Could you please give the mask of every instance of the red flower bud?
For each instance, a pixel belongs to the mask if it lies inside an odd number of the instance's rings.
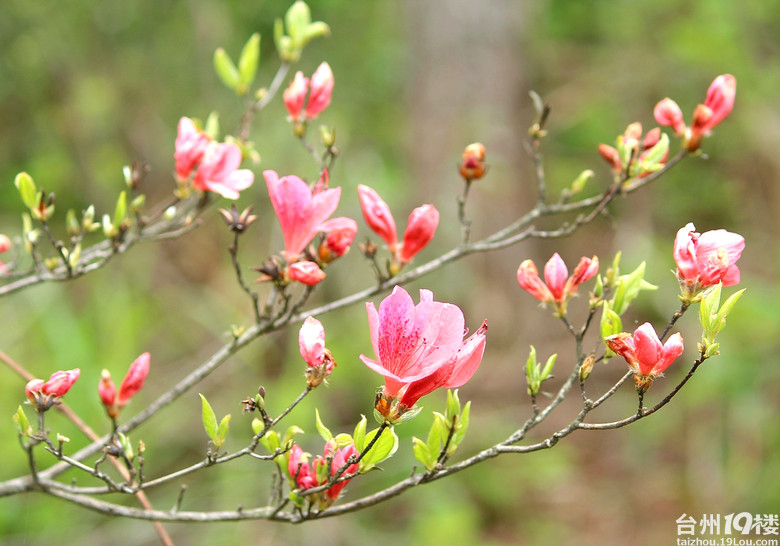
[[[459,169],[461,176],[469,182],[483,177],[486,171],[487,166],[484,162],[486,153],[485,147],[480,143],[473,143],[466,147],[462,155],[463,160]]]
[[[400,253],[400,260],[404,263],[409,262],[412,258],[415,255],[427,245],[434,236],[439,220],[439,214],[433,205],[428,204],[414,209],[410,215],[407,227],[405,231]]]
[[[364,185],[358,185],[358,190],[360,203],[364,219],[370,228],[387,243],[388,247],[392,253],[395,253],[398,242],[395,223],[389,207],[373,189]]]
[[[150,354],[146,352],[141,355],[131,364],[129,369],[120,386],[117,398],[117,404],[121,407],[125,405],[143,386],[146,378],[149,372],[150,364]]]
[[[301,261],[290,265],[288,269],[288,276],[290,280],[299,282],[305,285],[310,286],[316,285],[324,279],[326,275],[315,262],[309,261]]]
[[[310,84],[311,91],[305,112],[306,119],[313,119],[326,108],[330,104],[332,92],[334,85],[334,78],[330,66],[324,61],[317,69],[312,76]]]

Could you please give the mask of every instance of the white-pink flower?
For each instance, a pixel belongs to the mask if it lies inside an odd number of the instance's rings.
[[[239,198],[239,192],[251,186],[254,180],[254,175],[249,169],[238,169],[241,162],[241,150],[235,144],[211,142],[207,147],[204,153],[194,179],[193,186],[199,190],[215,192],[229,199],[235,199]]]

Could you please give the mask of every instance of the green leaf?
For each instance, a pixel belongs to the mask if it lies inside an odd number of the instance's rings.
[[[336,448],[343,448],[354,444],[354,440],[352,436],[346,433],[340,433],[333,438],[333,440],[336,444]]]
[[[333,436],[330,430],[322,423],[318,409],[315,409],[315,422],[317,430],[322,438],[327,442],[333,439]]]
[[[225,86],[237,92],[239,86],[240,78],[238,70],[229,56],[223,48],[216,48],[214,56],[214,65],[216,73]]]
[[[526,363],[526,373],[528,383],[536,379],[536,374],[537,366],[535,346],[531,345],[530,350],[529,356]]]
[[[221,447],[225,442],[226,436],[228,432],[231,415],[227,414],[221,421],[216,432],[214,443],[215,447]]]
[[[458,396],[458,390],[453,391],[448,389],[447,394],[447,399],[446,406],[445,417],[448,421],[452,419],[452,417],[460,414],[460,402]]]
[[[666,133],[662,133],[659,140],[649,151],[645,152],[645,155],[639,166],[639,172],[641,173],[658,170],[662,167],[661,163],[669,152],[669,138]]]
[[[469,420],[471,401],[468,401],[465,405],[461,414],[449,447],[447,451],[448,455],[453,454],[464,438],[469,424]]]
[[[646,263],[642,262],[634,271],[626,275],[620,276],[617,280],[617,287],[615,291],[615,295],[611,301],[611,309],[619,315],[624,313],[630,304],[637,296],[641,289],[656,289],[657,287],[643,280]]]
[[[438,412],[433,412],[434,420],[428,434],[427,445],[430,452],[438,456],[449,432],[448,422],[442,414]]]
[[[367,418],[361,414],[361,419],[355,428],[353,436],[354,436],[354,442],[357,450],[362,451],[365,446],[365,438],[366,434]]]
[[[573,182],[571,186],[570,190],[572,194],[576,194],[582,191],[588,181],[596,175],[593,170],[588,169],[581,172],[578,176]]]
[[[435,466],[436,460],[432,455],[426,443],[416,437],[412,437],[413,447],[413,453],[416,459],[423,464],[428,471],[432,470]]]
[[[251,427],[254,435],[258,435],[259,434],[265,429],[265,425],[263,421],[262,420],[258,418],[254,418],[251,423]]]
[[[387,427],[370,450],[366,454],[360,462],[360,471],[363,472],[369,470],[378,464],[392,456],[396,451],[398,447],[398,439],[392,427]],[[366,434],[366,446],[370,443],[376,435],[380,429],[378,428],[371,431]]]
[[[261,439],[260,437],[260,442],[270,453],[274,453],[276,450],[281,448],[281,442],[278,433],[274,431],[268,431]]]
[[[283,442],[286,446],[296,435],[305,433],[303,429],[295,425],[291,425],[286,431],[283,440]]]
[[[543,381],[549,377],[554,365],[557,358],[557,354],[553,354],[547,359],[545,366],[540,375],[539,380]]]
[[[303,0],[298,0],[289,8],[285,15],[285,24],[288,34],[291,38],[295,49],[300,50],[304,44],[305,33],[311,22],[311,15],[309,6]]]
[[[205,431],[213,443],[215,441],[217,430],[217,420],[214,412],[207,400],[200,392],[199,395],[202,401],[202,420]]]
[[[329,36],[330,34],[330,27],[325,23],[321,21],[317,21],[308,25],[305,30],[302,43],[302,47],[315,38]]]
[[[259,33],[254,33],[249,39],[242,50],[240,55],[238,67],[240,82],[241,87],[245,89],[244,94],[249,88],[255,79],[260,57],[260,42],[261,38]]]
[[[24,205],[31,209],[35,208],[38,202],[37,197],[38,191],[32,178],[27,172],[20,172],[15,178],[14,183],[19,193]]]
[[[127,201],[126,192],[122,191],[118,197],[115,209],[113,226],[119,228],[125,220],[127,216]]]
[[[12,415],[12,420],[19,434],[26,437],[31,435],[32,430],[29,424],[29,421],[21,405],[19,405],[17,411]]]
[[[212,111],[209,115],[206,121],[204,132],[210,137],[215,140],[218,139],[220,130],[219,119],[219,115],[217,111]]]

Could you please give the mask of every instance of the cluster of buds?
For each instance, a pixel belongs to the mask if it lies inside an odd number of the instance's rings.
[[[439,213],[433,205],[426,204],[414,209],[410,215],[402,241],[399,245],[396,227],[390,208],[382,199],[374,189],[364,185],[358,185],[358,193],[363,216],[369,227],[386,242],[391,255],[391,261],[388,269],[391,276],[396,275],[418,253],[430,242],[434,235],[439,222]]]
[[[634,122],[628,126],[623,134],[618,136],[615,147],[602,143],[598,147],[599,154],[612,166],[613,172],[617,175],[625,174],[627,178],[644,177],[663,168],[668,158],[669,144],[668,137],[657,127],[649,131],[643,136],[643,128],[639,122]]]
[[[316,456],[312,462],[310,454],[306,453],[297,445],[293,446],[289,455],[287,471],[294,488],[303,491],[326,484],[331,477],[336,475],[339,470],[352,458],[357,458],[359,454],[353,443],[343,447],[339,447],[334,439],[325,443],[324,456]],[[341,479],[324,491],[312,495],[313,499],[318,505],[320,509],[325,509],[336,500],[350,479]],[[348,465],[341,476],[347,476],[355,474],[360,466],[356,462]]]
[[[527,291],[534,297],[544,303],[554,303],[556,315],[562,317],[566,315],[567,302],[569,298],[576,294],[579,285],[590,279],[598,273],[599,265],[598,257],[594,255],[591,259],[583,256],[570,277],[567,268],[561,257],[556,252],[544,266],[544,281],[539,277],[537,269],[533,261],[529,259],[522,262],[517,271],[517,280],[520,286]]]
[[[462,155],[462,161],[459,167],[459,171],[464,180],[468,183],[481,178],[485,175],[487,168],[485,161],[486,150],[484,145],[480,143],[472,143],[466,147]]]
[[[683,138],[683,148],[689,152],[693,152],[699,149],[703,137],[708,135],[713,128],[729,115],[733,107],[736,91],[736,79],[730,73],[717,76],[708,89],[704,103],[697,106],[694,111],[691,127],[686,126],[681,109],[674,100],[667,97],[660,101],[654,108],[654,118],[660,125],[672,127],[676,135]]]
[[[142,389],[150,367],[150,354],[147,352],[139,356],[130,366],[118,390],[116,388],[110,373],[107,369],[103,369],[98,387],[98,394],[108,414],[112,419],[116,419],[132,397]]]
[[[325,333],[322,324],[313,317],[307,317],[299,331],[299,350],[302,357],[307,364],[306,374],[308,388],[315,388],[321,384],[331,373],[336,364],[332,354],[325,346]]]
[[[624,332],[605,338],[605,342],[612,351],[624,358],[633,372],[637,390],[640,394],[645,392],[652,384],[654,380],[664,372],[674,360],[682,354],[684,348],[682,336],[678,333],[671,336],[665,344],[661,343],[654,329],[650,323],[644,323],[637,328],[633,334]]]
[[[68,392],[80,375],[80,369],[76,368],[71,370],[54,372],[46,382],[41,379],[34,379],[28,382],[25,389],[26,396],[37,412],[42,413],[59,403],[60,399]]]
[[[289,113],[288,119],[293,122],[296,136],[303,136],[305,131],[306,123],[314,119],[330,105],[334,83],[333,72],[327,62],[322,62],[310,79],[305,77],[301,71],[297,72],[293,80],[283,94],[283,101]]]
[[[174,155],[178,187],[177,194],[181,197],[187,194],[190,186],[202,192],[215,192],[229,199],[237,199],[241,191],[251,186],[254,180],[254,175],[249,169],[239,169],[242,158],[242,150],[235,144],[230,142],[220,143],[215,141],[204,131],[198,128],[190,118],[182,117],[179,123]],[[193,170],[194,176],[191,181]]]

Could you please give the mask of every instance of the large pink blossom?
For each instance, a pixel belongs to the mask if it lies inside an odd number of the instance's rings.
[[[650,323],[644,323],[637,328],[633,334],[622,333],[607,337],[605,341],[611,350],[624,358],[635,375],[635,379],[638,389],[643,393],[652,383],[653,379],[662,374],[675,359],[681,355],[684,349],[682,336],[678,333],[671,336],[665,344],[661,343],[654,329]]]
[[[432,291],[421,290],[419,303],[415,305],[410,296],[403,288],[396,286],[391,294],[381,302],[378,311],[372,303],[366,303],[371,338],[376,360],[360,354],[361,360],[370,368],[383,376],[386,381],[382,395],[388,404],[386,418],[393,419],[398,409],[402,412],[412,407],[420,397],[439,387],[456,388],[466,383],[478,368],[484,351],[487,327],[486,323],[468,339],[464,341],[464,315],[456,305],[434,301]],[[401,407],[395,409],[395,402],[400,402]]]
[[[736,264],[745,246],[744,238],[740,235],[722,229],[707,231],[702,234],[696,233],[694,223],[689,223],[678,231],[674,245],[674,257],[677,267],[677,277],[684,292],[691,296],[702,289],[722,282],[724,286],[731,286],[740,282],[740,271]]]
[[[199,190],[215,192],[229,199],[238,199],[240,191],[250,187],[254,180],[254,175],[249,169],[238,169],[241,162],[241,150],[235,144],[211,142],[207,147],[196,173],[193,186]]]
[[[314,194],[307,184],[297,176],[291,175],[280,178],[275,171],[269,170],[263,172],[266,181],[271,201],[281,227],[285,245],[285,258],[291,262],[295,261],[314,237],[320,232],[326,232],[344,227],[344,218],[327,219],[333,214],[339,203],[341,188],[325,189]]]

